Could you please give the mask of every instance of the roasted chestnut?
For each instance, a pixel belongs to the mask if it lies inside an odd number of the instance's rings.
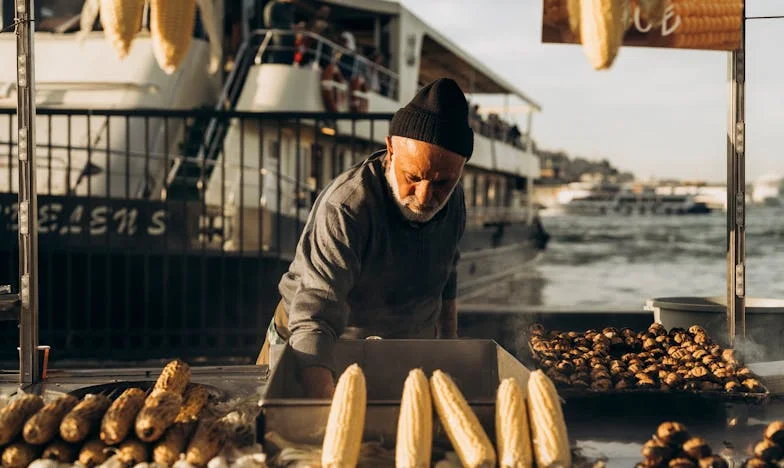
[[[654,338],[647,338],[643,341],[642,346],[644,350],[648,351],[657,347],[658,347],[658,343],[656,342]]]
[[[631,386],[628,380],[622,379],[615,383],[614,388],[618,390],[624,390],[630,388]]]
[[[696,379],[700,379],[706,377],[708,374],[708,369],[703,366],[694,366],[690,371],[690,375]]]
[[[740,383],[739,383],[735,381],[729,381],[724,384],[724,388],[726,392],[739,392],[743,391],[743,388]]]
[[[774,421],[769,424],[766,428],[764,432],[764,437],[780,445],[784,445],[784,422],[780,421]]]
[[[581,357],[577,357],[572,360],[572,362],[575,367],[586,366],[587,363],[585,359]]]
[[[701,345],[705,345],[710,343],[710,338],[705,334],[696,334],[694,337],[694,342]]]
[[[683,451],[690,457],[696,460],[710,456],[712,453],[711,449],[708,443],[704,438],[698,437],[694,437],[689,439],[683,443]]]
[[[580,333],[575,331],[570,331],[566,334],[570,339],[574,339],[580,336]]]
[[[764,388],[760,382],[756,379],[747,379],[742,381],[742,385],[748,392],[755,393],[763,392]]]
[[[660,323],[654,322],[648,328],[648,332],[651,333],[655,335],[666,335],[667,331],[665,327]]]
[[[602,330],[602,334],[603,334],[608,338],[613,338],[611,337],[616,336],[620,333],[619,332],[615,327],[607,327]]]
[[[738,369],[735,373],[736,376],[741,377],[750,377],[753,375],[750,369],[749,369],[745,367]]]
[[[646,379],[641,379],[637,381],[636,386],[639,388],[643,389],[652,388],[656,387],[656,384],[652,379],[648,378],[644,378]]]
[[[703,349],[698,349],[692,353],[693,358],[697,360],[702,360],[705,356],[709,356],[709,353]]]
[[[688,458],[683,457],[681,458],[676,458],[669,461],[668,466],[670,468],[689,468],[697,466],[693,461]]]
[[[643,446],[641,450],[641,454],[646,461],[654,462],[658,464],[670,458],[674,452],[673,448],[655,439],[649,439]]]
[[[571,362],[566,360],[562,360],[556,364],[556,369],[560,372],[566,375],[567,375],[571,374],[574,370],[575,365]]]
[[[683,379],[682,378],[679,374],[671,372],[666,376],[663,380],[666,384],[672,387],[677,385],[681,383]]]
[[[730,468],[728,463],[723,457],[716,455],[706,457],[699,460],[698,463],[700,468]]]
[[[673,341],[678,344],[682,344],[690,340],[690,337],[685,333],[676,333],[676,334],[672,336]]]
[[[763,459],[757,457],[753,457],[746,460],[741,466],[743,468],[768,468],[772,466],[772,464]]]
[[[782,451],[782,447],[772,441],[767,439],[764,439],[755,444],[753,451],[754,455],[769,462],[775,462],[782,458],[783,453]]]
[[[706,334],[706,331],[701,327],[697,325],[693,325],[688,328],[688,332],[693,335],[700,334]]]
[[[720,346],[718,345],[711,345],[709,349],[710,354],[715,357],[720,358],[722,355],[722,350]]]
[[[679,365],[679,361],[676,358],[669,356],[667,357],[662,358],[661,362],[663,366],[670,367],[676,367]]]
[[[596,372],[592,372],[591,375],[592,380],[610,380],[611,378],[610,374],[608,372],[604,371],[598,371]]]
[[[656,437],[664,443],[671,446],[678,446],[682,444],[690,438],[687,428],[683,424],[676,422],[664,422],[659,425],[656,432]]]
[[[594,380],[591,384],[590,388],[594,390],[605,391],[609,390],[609,389],[613,388],[612,382],[608,379],[602,379]]]
[[[686,333],[686,330],[682,328],[678,327],[674,327],[669,330],[668,335],[672,337],[680,333]]]

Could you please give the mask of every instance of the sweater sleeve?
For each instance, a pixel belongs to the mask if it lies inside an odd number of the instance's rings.
[[[361,270],[360,250],[365,241],[357,223],[344,209],[332,203],[320,203],[311,221],[312,225],[304,231],[297,250],[296,259],[302,266],[300,284],[291,301],[289,313],[290,344],[303,367],[325,367],[335,373],[334,343],[345,329],[349,316],[348,295]]]

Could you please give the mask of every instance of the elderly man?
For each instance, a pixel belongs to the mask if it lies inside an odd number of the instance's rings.
[[[453,338],[457,336],[457,311],[456,306],[458,245],[465,227],[465,203],[459,180],[466,162],[473,152],[473,133],[468,123],[468,107],[463,93],[454,80],[439,79],[422,88],[409,104],[397,112],[391,122],[385,150],[379,151],[335,179],[318,197],[299,241],[294,260],[278,286],[282,296],[257,363],[268,364],[268,345],[289,342],[301,362],[303,383],[312,397],[330,397],[334,389],[335,365],[333,350],[337,337],[358,338],[377,335],[386,338]]]

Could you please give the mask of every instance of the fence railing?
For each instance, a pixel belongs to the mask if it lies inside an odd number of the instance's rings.
[[[279,298],[276,285],[289,263],[314,197],[336,175],[381,147],[391,114],[268,113],[197,111],[39,109],[36,129],[39,220],[40,343],[52,346],[52,358],[146,359],[173,356],[252,356],[259,350],[269,318]],[[18,187],[16,121],[14,110],[0,110],[0,284],[10,284],[18,291],[17,194]],[[227,122],[228,129],[215,158],[204,158],[205,130],[215,118]],[[15,360],[18,337],[17,323],[0,322],[0,360]],[[170,177],[174,164],[180,165],[175,177]]]

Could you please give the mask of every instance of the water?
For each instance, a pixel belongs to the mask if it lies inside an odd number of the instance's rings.
[[[561,215],[543,218],[543,223],[552,236],[547,252],[541,262],[479,301],[491,303],[554,308],[613,309],[639,310],[648,298],[679,296],[720,296],[725,294],[726,270],[726,214],[719,212],[708,215],[661,217],[596,217]],[[747,217],[747,297],[784,298],[784,208],[748,208]]]

